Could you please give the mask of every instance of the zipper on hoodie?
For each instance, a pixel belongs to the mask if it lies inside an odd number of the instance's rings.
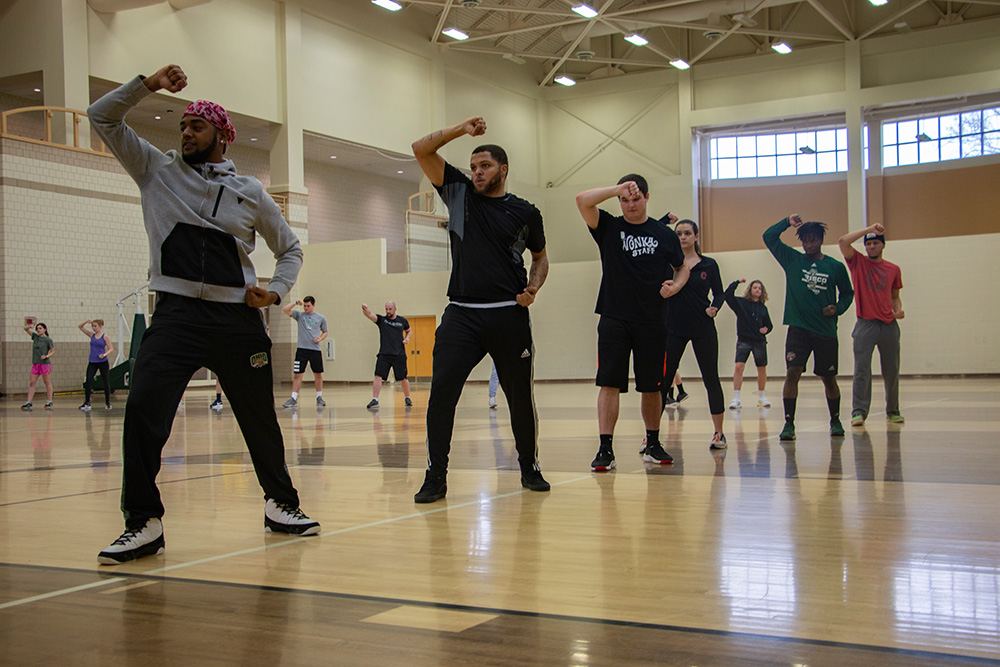
[[[213,210],[212,217],[215,218],[217,214],[220,204],[223,193],[224,187],[220,185],[219,193],[218,193]]]

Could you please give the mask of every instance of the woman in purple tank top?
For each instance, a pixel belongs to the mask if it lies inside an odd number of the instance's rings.
[[[103,330],[103,319],[87,320],[78,325],[79,330],[90,338],[90,351],[85,383],[85,402],[79,407],[81,411],[88,412],[92,409],[90,404],[93,382],[97,372],[100,371],[104,386],[106,410],[111,410],[110,395],[111,384],[109,372],[110,368],[109,359],[114,350],[112,345]]]

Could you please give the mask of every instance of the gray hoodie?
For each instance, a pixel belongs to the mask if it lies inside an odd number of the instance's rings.
[[[268,288],[283,299],[297,279],[303,255],[298,239],[283,217],[277,205],[255,177],[237,175],[233,162],[209,163],[196,167],[186,164],[177,150],[162,152],[137,135],[124,121],[126,114],[150,93],[139,76],[109,93],[88,107],[88,115],[93,127],[139,187],[150,252],[150,289],[217,302],[236,303],[244,301],[246,285],[257,285],[256,273],[249,257],[255,246],[255,235],[259,233],[276,257],[276,267]]]

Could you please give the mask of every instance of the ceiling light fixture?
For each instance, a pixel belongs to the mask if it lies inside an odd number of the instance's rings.
[[[555,78],[554,81],[559,84],[567,87],[575,85],[576,81],[569,77],[565,75],[560,76]]]
[[[157,120],[161,120],[161,116],[157,115],[153,117],[155,118],[153,119]]]
[[[336,155],[332,155],[331,154],[330,159],[336,159],[337,157]]]
[[[507,60],[514,63],[519,65],[523,65],[527,62],[525,58],[519,56],[513,53],[505,53],[502,57]]]
[[[393,12],[398,11],[402,9],[402,5],[392,0],[371,0],[373,4]]]
[[[41,91],[41,89],[39,88],[35,88],[32,90],[36,93],[42,92]]]
[[[586,18],[593,18],[597,16],[598,12],[592,8],[585,4],[582,4],[577,6],[572,7],[572,11]]]
[[[889,0],[869,0],[870,4],[874,6],[882,6],[887,4]]]
[[[772,50],[778,53],[783,55],[791,53],[792,48],[784,42],[779,42],[771,45]]]
[[[251,142],[255,142],[258,141],[258,138],[254,137],[251,137],[250,140]]]
[[[624,39],[632,44],[636,46],[643,46],[648,44],[648,40],[636,33],[626,36]]]
[[[684,60],[677,58],[679,59],[670,60],[669,63],[670,65],[679,70],[686,70],[690,68],[690,64]]]
[[[450,28],[443,31],[443,34],[460,41],[468,39],[468,35],[461,31],[456,28]]]
[[[395,173],[399,174],[403,174],[404,172],[401,170],[399,170]]]

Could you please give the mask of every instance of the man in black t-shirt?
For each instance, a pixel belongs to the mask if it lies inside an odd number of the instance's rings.
[[[405,407],[412,407],[409,382],[407,378],[407,360],[404,346],[410,341],[410,326],[406,319],[396,314],[396,304],[390,301],[385,304],[386,316],[378,315],[372,312],[366,303],[361,304],[365,316],[379,327],[380,335],[380,348],[377,359],[373,384],[373,398],[366,407],[370,409],[379,409],[378,399],[383,381],[387,380],[390,368],[392,369],[396,380],[401,382],[404,394]]]
[[[667,224],[647,217],[648,185],[642,176],[630,174],[621,178],[617,185],[589,190],[576,195],[577,206],[599,248],[603,271],[596,311],[601,316],[598,325],[598,409],[600,448],[591,466],[593,471],[608,471],[616,466],[612,444],[613,434],[619,411],[620,394],[628,391],[628,361],[632,355],[636,389],[641,395],[641,410],[647,433],[643,454],[646,461],[667,464],[674,460],[663,449],[658,439],[661,410],[660,387],[663,377],[665,329],[664,314],[665,299],[678,292],[687,280],[688,273],[677,235]],[[618,197],[623,216],[614,216],[596,206],[611,197]],[[677,273],[671,281],[671,268]]]
[[[506,151],[492,143],[474,148],[470,162],[471,180],[437,153],[446,144],[463,135],[480,136],[487,131],[483,117],[472,117],[459,124],[437,131],[413,143],[412,149],[422,169],[448,207],[452,268],[448,291],[450,301],[436,333],[433,355],[432,385],[427,408],[428,467],[424,483],[413,499],[418,503],[431,503],[446,497],[446,476],[456,408],[466,378],[487,353],[493,360],[510,409],[512,428],[520,466],[522,486],[534,491],[548,491],[550,487],[540,473],[537,452],[537,420],[532,387],[534,351],[528,309],[549,273],[541,213],[529,202],[505,191],[508,166]],[[523,250],[529,250],[532,258],[530,276],[525,272]]]

